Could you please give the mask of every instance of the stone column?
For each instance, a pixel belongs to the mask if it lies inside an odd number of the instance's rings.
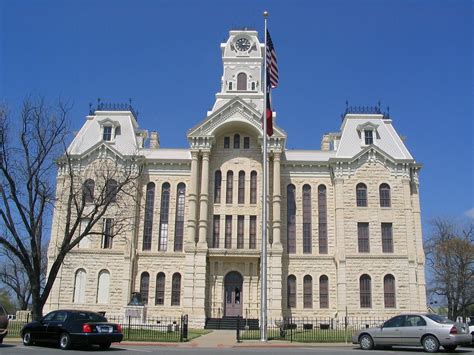
[[[276,152],[273,156],[273,200],[272,198],[273,206],[273,219],[272,223],[273,227],[273,248],[282,248],[281,241],[281,198],[280,175],[280,153]]]
[[[198,151],[191,151],[191,177],[189,185],[188,204],[189,208],[188,225],[188,233],[187,240],[190,247],[194,247],[196,234],[196,225],[197,195],[198,173]]]
[[[208,208],[209,186],[209,151],[204,151],[202,157],[201,180],[200,205],[199,231],[199,245],[203,247],[207,247],[207,241],[208,219]]]
[[[339,314],[343,314],[347,305],[346,275],[345,237],[344,228],[344,181],[342,177],[336,177],[334,180],[335,208],[335,220],[336,242],[336,251],[335,253],[337,269],[337,311]]]

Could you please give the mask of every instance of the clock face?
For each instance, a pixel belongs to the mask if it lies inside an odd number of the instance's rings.
[[[235,45],[236,49],[242,52],[247,51],[249,50],[251,46],[250,41],[246,38],[240,38],[236,40]]]

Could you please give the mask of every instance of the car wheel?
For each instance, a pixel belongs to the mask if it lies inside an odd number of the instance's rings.
[[[100,344],[100,349],[104,350],[108,350],[111,346],[111,343],[109,342],[107,343]]]
[[[59,346],[62,350],[67,350],[71,348],[71,341],[70,337],[68,333],[63,333],[60,335]]]
[[[434,336],[430,335],[428,335],[422,339],[422,344],[425,351],[430,353],[434,353],[438,351],[440,346],[438,339]]]
[[[444,347],[444,348],[447,352],[451,352],[455,351],[455,350],[457,347],[457,345],[446,345],[442,347]]]
[[[32,345],[31,334],[30,332],[26,332],[23,334],[22,341],[23,339],[23,344],[24,346],[28,346]]]
[[[369,350],[373,349],[374,345],[373,340],[371,336],[367,334],[364,334],[360,337],[359,342],[361,349],[365,350]]]

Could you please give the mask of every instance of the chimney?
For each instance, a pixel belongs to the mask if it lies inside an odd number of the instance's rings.
[[[157,149],[160,147],[160,143],[159,138],[157,131],[152,131],[150,135],[150,139],[149,148],[152,149]]]
[[[321,143],[321,150],[324,151],[329,151],[330,149],[330,136],[328,134],[324,134]]]

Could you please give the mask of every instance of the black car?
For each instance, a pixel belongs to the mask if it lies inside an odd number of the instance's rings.
[[[49,313],[39,321],[26,324],[22,329],[21,334],[23,341],[23,345],[28,346],[37,343],[47,343],[58,344],[61,349],[66,350],[75,345],[81,346],[98,345],[105,350],[110,348],[112,342],[119,342],[123,340],[122,327],[118,324],[109,323],[106,318],[99,314],[88,311],[66,310],[57,310]]]
[[[8,330],[7,329],[9,321],[6,310],[4,308],[0,303],[0,344],[3,343],[3,338],[8,334]]]

